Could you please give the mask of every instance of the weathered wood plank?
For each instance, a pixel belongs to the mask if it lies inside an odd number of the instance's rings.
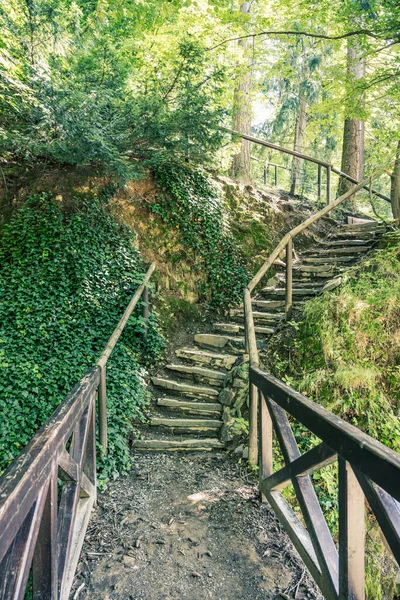
[[[334,450],[370,479],[400,502],[400,455],[338,417],[280,381],[256,367],[250,367],[250,380],[261,389],[265,396],[269,396],[280,406],[286,410]]]
[[[365,511],[365,501],[363,492],[349,463],[339,456],[339,600],[364,600],[365,596]]]

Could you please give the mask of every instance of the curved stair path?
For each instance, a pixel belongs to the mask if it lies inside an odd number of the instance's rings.
[[[134,441],[133,445],[138,450],[174,450],[195,451],[220,449],[225,446],[220,435],[223,425],[223,407],[221,393],[232,369],[246,361],[243,316],[243,306],[229,310],[229,321],[214,324],[213,331],[208,334],[201,333],[194,335],[192,346],[176,349],[176,360],[166,366],[163,373],[152,377],[153,400],[149,425],[142,428],[140,439]],[[341,282],[346,270],[358,262],[377,245],[386,229],[379,223],[372,221],[364,223],[346,224],[341,223],[333,227],[327,237],[316,241],[314,245],[301,253],[293,263],[293,307],[301,311],[304,302],[321,293],[336,288]],[[255,329],[260,347],[264,347],[284,318],[285,296],[285,281],[284,262],[278,261],[281,269],[253,300]],[[240,386],[241,382],[234,380],[233,387]]]

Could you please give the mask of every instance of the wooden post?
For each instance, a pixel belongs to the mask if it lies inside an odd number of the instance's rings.
[[[249,382],[249,455],[248,459],[250,464],[254,466],[258,464],[258,388]],[[244,292],[244,303],[245,327],[247,334],[247,343],[249,354],[249,361],[251,366],[258,366],[259,361],[252,308],[250,291],[246,288]]]
[[[364,495],[350,464],[339,456],[338,460],[339,466],[339,600],[365,600],[365,567],[364,563],[365,547],[365,504]]]
[[[318,186],[318,201],[322,200],[321,199],[322,185],[322,167],[319,163],[318,168],[317,184]]]
[[[292,264],[293,246],[293,242],[291,237],[289,237],[286,247],[286,292],[285,313],[285,317],[286,321],[290,320],[292,312]]]
[[[326,204],[329,205],[331,200],[331,189],[330,191],[331,185],[331,166],[327,166],[326,169]]]
[[[272,421],[263,395],[260,391],[259,396],[259,477],[260,487],[262,481],[273,474],[273,430]],[[261,492],[261,501],[266,501],[265,497]]]
[[[274,169],[275,186],[276,187],[278,187],[278,165],[275,164]]]
[[[263,178],[264,182],[264,186],[268,185],[267,184],[267,172],[268,174],[267,167],[267,163],[265,163],[264,166]]]
[[[99,422],[99,440],[102,447],[103,453],[106,454],[107,450],[108,441],[107,426],[107,413],[106,390],[106,365],[99,367],[101,368],[100,377],[100,381],[98,391],[98,400]]]
[[[148,286],[145,286],[142,294],[143,310],[143,317],[145,322],[144,327],[144,336],[146,339],[148,331],[149,311],[149,293]]]

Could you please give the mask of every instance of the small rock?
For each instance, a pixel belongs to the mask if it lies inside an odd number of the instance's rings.
[[[192,577],[196,578],[200,578],[201,576],[201,574],[197,572],[193,571],[191,574]]]
[[[128,554],[123,557],[123,561],[122,562],[127,566],[132,566],[134,563],[135,565],[135,558],[132,556]]]

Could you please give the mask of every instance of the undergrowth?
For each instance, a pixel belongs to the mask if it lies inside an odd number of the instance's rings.
[[[43,193],[30,199],[13,216],[0,233],[0,473],[15,458],[87,369],[95,363],[133,294],[142,280],[145,269],[138,251],[133,245],[134,235],[130,229],[117,223],[107,209],[107,199],[82,199],[67,207]],[[144,370],[142,364],[155,358],[161,349],[162,341],[157,329],[156,318],[152,317],[148,336],[143,343],[143,321],[138,311],[130,319],[108,363],[108,378],[109,450],[107,458],[100,466],[100,485],[108,478],[127,471],[130,466],[129,439],[134,433],[133,419],[141,419],[148,398],[143,381]]]
[[[161,217],[163,221],[179,231],[181,244],[186,248],[188,255],[196,259],[195,263],[198,269],[206,274],[206,280],[200,284],[200,292],[202,297],[215,307],[219,307],[240,301],[243,290],[250,278],[243,256],[239,250],[224,218],[222,200],[204,172],[184,164],[175,164],[171,162],[163,162],[154,167],[154,175],[159,191],[156,201],[149,206],[150,210]]]

